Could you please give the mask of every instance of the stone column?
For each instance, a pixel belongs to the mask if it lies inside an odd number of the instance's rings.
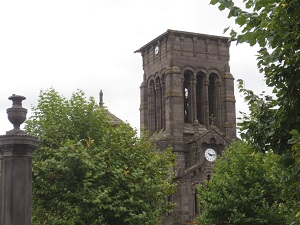
[[[148,123],[149,135],[152,135],[154,133],[155,129],[155,123],[156,125],[155,116],[156,116],[155,111],[155,92],[155,86],[153,79],[151,82],[150,80],[150,85],[148,91],[148,121],[149,119]]]
[[[156,79],[155,89],[156,91],[156,102],[155,100],[156,107],[155,105],[156,111],[155,109],[156,117],[155,115],[156,121],[156,131],[159,132],[161,130],[162,126],[162,108],[161,89],[161,84],[159,79]]]
[[[144,73],[144,78],[142,83],[140,87],[140,96],[141,100],[140,105],[140,121],[141,135],[143,134],[143,130],[149,130],[149,116],[148,109],[149,111],[148,104],[148,97],[149,99],[148,92],[148,87],[146,81],[145,75]]]
[[[189,122],[193,123],[197,118],[197,103],[196,86],[196,79],[194,76],[191,81],[191,108],[190,106],[191,114],[191,121]]]
[[[6,132],[6,135],[0,135],[0,156],[1,164],[0,187],[0,225],[31,225],[31,212],[32,204],[31,200],[32,192],[32,153],[38,146],[38,138],[26,134],[24,131],[20,130],[20,125],[25,121],[27,110],[23,108],[21,102],[26,98],[18,95],[14,95],[8,98],[13,101],[13,106],[7,110],[8,118],[14,126],[13,130]]]
[[[221,82],[222,81],[218,80],[217,79],[215,92],[216,98],[216,106],[215,106],[216,108],[215,115],[216,113],[215,118],[216,116],[215,124],[217,127],[221,127],[222,125],[222,108],[221,104],[222,106],[221,99]]]
[[[229,71],[229,66],[227,66],[227,71],[224,76],[225,90],[225,96],[224,101],[226,112],[226,119],[224,127],[225,127],[225,131],[226,137],[227,137],[231,140],[235,138],[236,138],[236,116],[235,105],[234,86],[234,78],[230,72]]]

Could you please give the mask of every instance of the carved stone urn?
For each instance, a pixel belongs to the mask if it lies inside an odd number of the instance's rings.
[[[6,134],[25,134],[25,132],[20,129],[20,125],[26,120],[27,109],[23,108],[22,105],[22,101],[26,99],[24,96],[14,94],[7,99],[12,100],[12,103],[13,101],[12,107],[7,109],[8,119],[13,125],[14,127],[14,129],[6,132]]]

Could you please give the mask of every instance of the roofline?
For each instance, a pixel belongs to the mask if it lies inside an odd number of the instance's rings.
[[[146,47],[161,39],[162,39],[162,37],[167,35],[170,34],[174,33],[179,34],[190,36],[194,36],[205,37],[216,39],[221,39],[225,40],[230,41],[230,38],[228,37],[223,36],[211,35],[199,33],[190,32],[175,30],[168,29],[167,31],[157,37],[140,48],[138,50],[134,51],[134,53],[138,53],[143,51]]]

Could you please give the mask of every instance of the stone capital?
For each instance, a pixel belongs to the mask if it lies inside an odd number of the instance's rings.
[[[165,71],[165,75],[174,74],[180,74],[181,72],[180,68],[177,66],[173,66],[171,67],[167,67]]]

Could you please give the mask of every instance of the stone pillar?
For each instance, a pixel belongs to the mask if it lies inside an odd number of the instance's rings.
[[[156,79],[155,89],[156,91],[156,98],[155,102],[156,106],[155,105],[156,111],[155,109],[156,117],[155,115],[156,121],[156,131],[159,132],[161,130],[162,126],[162,101],[161,92],[162,92],[161,88],[161,84],[159,79]]]
[[[231,140],[235,138],[236,138],[236,116],[235,105],[234,86],[234,78],[228,69],[224,76],[225,90],[225,97],[224,101],[226,112],[226,119],[224,127],[225,127],[225,131],[226,137],[227,137]],[[229,68],[229,66],[226,67]]]
[[[196,79],[194,76],[191,81],[191,108],[190,106],[191,114],[191,123],[193,123],[196,119],[197,121],[197,103],[196,86]]]
[[[183,133],[184,123],[183,100],[183,93],[182,89],[183,85],[183,77],[180,70],[178,66],[174,66],[166,69],[166,95],[165,99],[166,111],[166,133],[171,135],[173,146],[173,151],[175,152],[179,151],[179,152],[183,151]],[[184,169],[184,159],[182,162],[182,166]]]
[[[216,85],[215,96],[216,94],[216,113],[215,111],[216,115],[214,116],[216,116],[215,125],[218,127],[222,127],[222,111],[221,94],[221,81],[219,80],[217,80]]]
[[[153,79],[150,83],[148,91],[148,121],[149,119],[148,124],[149,134],[150,136],[154,133],[155,129],[156,122],[155,119],[156,114],[155,113],[155,94],[155,85]]]
[[[165,80],[165,76],[163,76],[162,83],[162,120],[163,130],[167,129],[166,128],[166,120],[165,105],[165,97],[166,89]]]
[[[26,134],[24,131],[20,130],[20,125],[25,121],[27,110],[23,108],[21,102],[26,98],[18,95],[14,95],[8,98],[13,101],[13,106],[7,110],[9,120],[14,126],[13,130],[6,132],[6,135],[0,135],[0,156],[1,164],[0,187],[0,225],[31,225],[31,212],[32,204],[31,200],[32,190],[32,153],[38,146],[38,138]]]
[[[141,100],[140,105],[140,122],[141,134],[143,134],[143,130],[149,130],[149,116],[148,109],[149,111],[148,104],[148,89],[145,77],[145,75],[144,74],[144,79],[140,87],[140,96]]]

